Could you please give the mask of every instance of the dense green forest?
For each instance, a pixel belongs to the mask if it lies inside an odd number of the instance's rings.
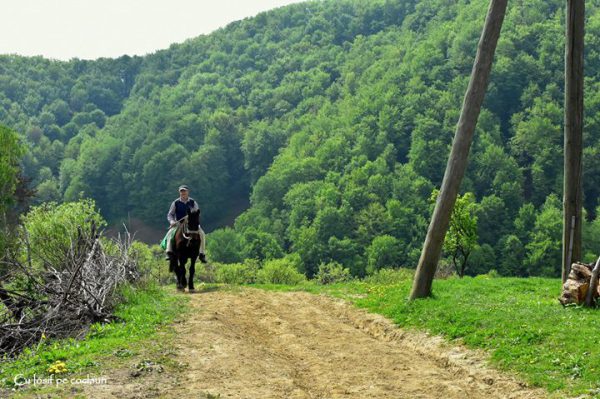
[[[108,220],[117,221],[131,215],[162,228],[169,203],[182,181],[192,187],[192,196],[201,202],[204,223],[213,229],[242,204],[250,203],[232,226],[212,232],[208,242],[213,260],[236,263],[246,258],[269,259],[291,256],[308,276],[315,274],[320,264],[340,263],[358,277],[383,267],[416,265],[433,205],[431,194],[440,185],[488,3],[488,0],[373,0],[329,0],[296,4],[268,12],[147,56],[64,62],[10,55],[0,56],[0,122],[21,134],[27,148],[21,166],[37,192],[34,202],[68,201],[91,196]],[[511,1],[498,50],[487,98],[479,122],[462,193],[473,193],[469,214],[476,227],[476,241],[466,273],[475,274],[494,269],[505,275],[560,275],[563,115],[564,2],[556,0]],[[584,251],[587,258],[600,253],[600,89],[600,7],[590,3],[587,10],[586,95],[584,187],[585,201]]]

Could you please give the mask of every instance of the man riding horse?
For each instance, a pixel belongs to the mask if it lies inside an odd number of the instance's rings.
[[[186,217],[191,212],[200,212],[197,202],[189,197],[189,188],[185,185],[179,186],[179,198],[173,201],[168,212],[167,217],[170,227],[170,228],[167,234],[167,246],[166,250],[167,256],[166,260],[170,260],[174,252],[174,248],[173,248],[175,232],[178,226],[178,222]],[[205,252],[205,234],[201,227],[199,227],[200,241],[199,256],[200,262],[207,263]]]
[[[175,272],[177,279],[177,290],[184,291],[187,284],[189,292],[194,292],[194,284],[195,264],[197,257],[206,264],[205,247],[205,235],[200,226],[200,211],[197,203],[193,199],[189,198],[189,190],[186,185],[179,187],[180,197],[172,203],[167,217],[170,224],[170,229],[165,238],[166,242],[167,257],[169,260],[169,267],[170,271]],[[186,279],[186,263],[190,259],[189,278]]]

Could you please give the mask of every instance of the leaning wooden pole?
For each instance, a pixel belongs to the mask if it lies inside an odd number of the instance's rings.
[[[582,249],[582,154],[584,102],[583,98],[584,86],[584,49],[585,15],[585,0],[568,0],[566,14],[565,79],[564,130],[564,180],[563,213],[562,280],[564,284],[568,276],[572,262],[581,261]]]
[[[445,236],[461,182],[467,165],[470,147],[489,79],[496,47],[500,34],[507,7],[507,0],[491,0],[468,87],[465,96],[460,117],[439,195],[437,199],[435,209],[428,230],[413,283],[410,300],[430,296],[432,283],[442,249]]]

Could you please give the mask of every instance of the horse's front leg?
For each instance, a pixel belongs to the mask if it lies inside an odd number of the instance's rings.
[[[177,282],[177,290],[183,290],[185,287],[185,285],[182,281],[182,272],[181,268],[180,264],[181,260],[177,257],[177,258],[172,259],[172,263],[171,267],[172,267],[176,276]],[[184,269],[183,273],[185,273]]]
[[[173,255],[172,255],[170,260],[169,263],[169,271],[174,273],[176,277],[177,290],[181,288],[180,279],[180,274],[178,262],[178,258]]]
[[[169,264],[169,272],[172,272],[176,274],[176,276],[178,271],[177,269],[178,261],[175,255],[173,254],[170,255]]]
[[[184,289],[187,284],[186,275],[186,268],[185,266],[188,258],[182,257],[179,262],[180,278],[181,288]]]
[[[194,279],[195,269],[196,257],[192,257],[190,266],[189,273],[188,287],[189,291],[193,291],[194,289]]]

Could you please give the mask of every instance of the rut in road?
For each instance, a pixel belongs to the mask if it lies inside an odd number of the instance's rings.
[[[183,397],[204,398],[440,398],[545,398],[544,391],[529,388],[512,377],[488,368],[481,355],[463,348],[446,346],[441,339],[398,329],[383,317],[359,310],[340,300],[298,292],[287,293],[271,292],[245,288],[237,291],[221,290],[192,295],[190,303],[192,308],[185,321],[177,326],[175,356],[185,367],[175,376],[164,373],[133,378],[127,372],[115,376],[107,386],[90,388],[87,392],[88,397],[109,398],[179,398]]]

